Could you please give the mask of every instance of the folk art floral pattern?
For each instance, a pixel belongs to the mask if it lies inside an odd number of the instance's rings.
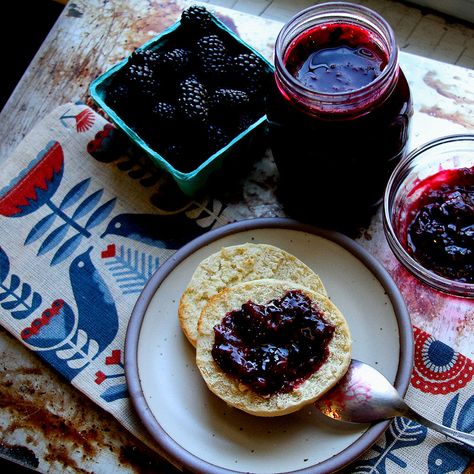
[[[126,389],[123,360],[124,336],[129,315],[139,293],[152,273],[183,244],[210,229],[236,219],[226,204],[214,199],[192,200],[171,206],[159,189],[160,177],[133,149],[129,149],[115,128],[89,108],[81,104],[66,104],[53,111],[20,145],[2,174],[0,188],[0,323],[32,350],[97,403],[113,414],[140,437],[140,431],[133,419]],[[438,421],[463,431],[474,432],[474,362],[414,326],[415,344],[415,364],[408,396],[429,397],[441,417]],[[472,461],[472,451],[441,436],[429,435],[426,428],[403,418],[397,418],[379,441],[359,460],[348,468],[347,472],[369,473],[412,472],[448,473],[464,471]]]

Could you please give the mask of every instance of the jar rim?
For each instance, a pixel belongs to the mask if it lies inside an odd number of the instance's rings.
[[[285,82],[297,89],[299,93],[312,98],[317,97],[322,101],[335,105],[352,99],[356,100],[366,95],[389,80],[398,67],[398,50],[393,30],[386,20],[378,13],[364,6],[345,2],[326,2],[305,8],[290,19],[283,27],[278,34],[275,45],[275,57],[276,75],[281,74]],[[373,32],[377,33],[380,37],[385,36],[388,44],[389,54],[387,64],[376,78],[368,84],[354,90],[332,93],[316,91],[306,86],[292,75],[285,67],[284,58],[288,46],[301,32],[287,39],[287,36],[295,26],[311,15],[318,12],[321,14],[325,13],[328,22],[335,22],[343,20],[354,23],[356,22],[356,15],[365,15],[358,20],[367,20],[364,25],[359,25]]]

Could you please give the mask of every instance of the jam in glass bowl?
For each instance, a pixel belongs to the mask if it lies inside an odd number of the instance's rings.
[[[390,247],[401,263],[420,280],[436,289],[452,294],[467,297],[474,297],[474,134],[462,134],[443,137],[432,141],[414,150],[395,169],[387,185],[384,200],[384,229]]]

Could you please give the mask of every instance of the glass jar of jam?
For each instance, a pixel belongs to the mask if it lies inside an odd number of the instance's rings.
[[[305,9],[290,20],[279,33],[275,47],[275,81],[267,102],[271,149],[280,175],[280,195],[290,214],[300,219],[346,231],[366,223],[380,202],[388,179],[395,166],[405,154],[409,131],[409,124],[413,111],[409,87],[398,61],[398,51],[393,32],[385,20],[376,13],[360,5],[339,2],[319,4]]]

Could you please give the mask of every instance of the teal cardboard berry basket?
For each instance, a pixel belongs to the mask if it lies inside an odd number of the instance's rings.
[[[194,196],[202,190],[216,178],[220,176],[220,172],[233,162],[247,157],[252,154],[256,145],[262,142],[266,127],[266,115],[262,114],[258,119],[247,128],[236,136],[225,146],[208,157],[194,169],[188,172],[181,171],[174,166],[163,156],[155,150],[112,108],[105,101],[108,87],[116,76],[128,63],[130,56],[128,56],[92,82],[89,89],[91,97],[100,108],[109,116],[111,121],[120,129],[139,147],[145,152],[156,166],[169,174],[183,193],[189,196]],[[273,74],[274,69],[272,64],[257,51],[241,39],[217,18],[213,17],[213,22],[225,39],[244,52],[253,53],[261,59],[268,74]],[[151,50],[157,53],[168,44],[178,32],[182,21],[178,21],[170,27],[138,48],[138,50]]]

